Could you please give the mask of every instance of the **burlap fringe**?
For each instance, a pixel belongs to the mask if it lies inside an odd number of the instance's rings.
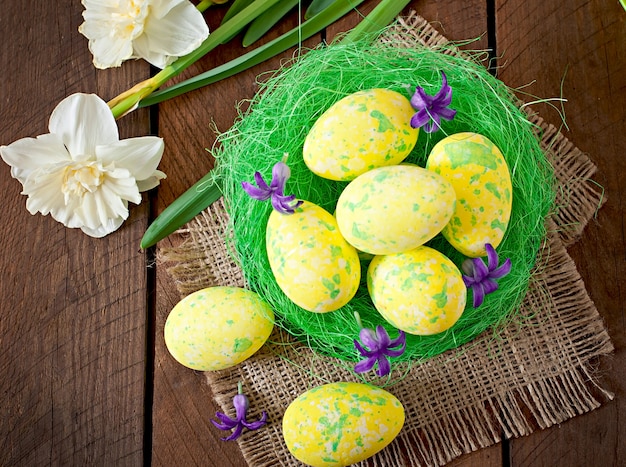
[[[398,381],[390,390],[401,400],[406,410],[406,422],[400,436],[385,450],[361,465],[440,466],[461,455],[498,442],[504,438],[518,437],[556,424],[599,407],[601,400],[612,399],[613,395],[595,383],[592,368],[597,357],[612,352],[612,344],[575,268],[556,232],[552,230],[538,263],[543,265],[546,255],[550,259],[533,278],[533,282],[518,317],[498,333],[485,333],[472,343],[409,368],[396,368],[391,378]],[[254,466],[301,466],[289,453],[282,440],[280,421],[289,402],[309,388],[331,381],[360,381],[349,365],[336,359],[320,356],[277,329],[268,343],[254,358],[228,370],[206,373],[218,403],[226,409],[231,403],[238,381],[244,381],[253,407],[266,409],[272,422],[267,429],[240,438],[240,447],[247,462]]]
[[[555,128],[529,112],[529,117],[536,126],[542,145],[553,165],[558,179],[557,209],[548,222],[549,235],[541,252],[529,291],[517,316],[503,329],[485,333],[469,344],[421,363],[395,369],[391,377],[395,384],[390,389],[402,402],[406,411],[406,422],[400,435],[390,446],[360,466],[441,466],[459,456],[510,438],[526,435],[537,429],[547,428],[594,409],[614,396],[596,383],[594,367],[599,356],[611,353],[613,348],[602,321],[584,288],[583,282],[565,248],[576,240],[603,202],[603,192],[591,178],[596,166]],[[264,429],[244,434],[238,441],[245,459],[252,466],[300,466],[284,445],[281,430],[282,414],[291,401],[309,388],[331,381],[360,381],[348,363],[316,354],[278,328],[268,342],[254,357],[231,369],[205,374],[217,402],[226,411],[230,411],[238,381],[243,381],[253,410],[267,410],[270,422]],[[181,233],[187,239],[177,248],[159,250],[159,261],[170,265],[168,269],[182,296],[202,288],[217,285],[245,286],[243,276],[223,239],[227,223],[227,215],[221,199],[190,222]],[[410,38],[406,41],[436,47],[449,44],[424,19],[413,13],[398,20],[398,33]]]

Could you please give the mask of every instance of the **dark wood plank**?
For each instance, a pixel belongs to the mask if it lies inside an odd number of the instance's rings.
[[[626,293],[626,253],[624,224],[626,200],[624,185],[626,170],[626,143],[623,136],[626,132],[626,15],[619,3],[588,0],[527,2],[510,0],[497,2],[497,49],[503,56],[500,77],[512,87],[522,86],[535,82],[525,90],[543,98],[564,96],[568,101],[564,106],[568,129],[563,129],[564,135],[598,164],[599,171],[595,179],[605,188],[608,201],[598,214],[596,221],[587,226],[580,241],[569,249],[582,275],[589,293],[606,323],[616,349],[615,357],[600,362],[599,368],[605,385],[616,393],[616,399],[597,410],[566,422],[559,426],[512,442],[511,463],[518,466],[551,466],[622,465],[626,458],[626,449],[623,440],[626,435],[624,394],[626,386],[623,376],[626,371],[626,334],[624,304]],[[559,115],[546,105],[534,106],[546,120],[557,126],[561,123]]]
[[[77,464],[138,465],[144,460],[144,427],[145,368],[147,289],[145,258],[137,246],[146,226],[148,204],[131,208],[131,217],[119,232],[98,241],[64,228],[48,217],[28,215],[19,186],[4,163],[0,166],[2,268],[0,320],[0,353],[1,465]],[[598,180],[606,189],[609,201],[571,251],[617,346],[616,358],[599,366],[618,398],[598,410],[553,428],[512,442],[511,457],[513,465],[610,465],[625,460],[623,416],[624,330],[624,176],[625,84],[626,42],[623,10],[598,0],[569,2],[512,0],[497,3],[497,52],[502,55],[500,77],[513,88],[537,81],[529,91],[543,97],[559,96],[562,76],[569,130],[564,133],[600,165]],[[65,0],[38,4],[25,11],[21,2],[5,2],[0,28],[4,46],[0,52],[1,144],[47,132],[47,117],[61,99],[74,91],[95,92],[107,100],[149,74],[143,62],[128,63],[121,70],[95,71],[84,39],[76,30],[81,21],[79,4]],[[161,339],[164,319],[179,297],[165,270],[157,270],[153,427],[145,433],[152,435],[152,461],[158,465],[245,465],[235,444],[218,441],[221,434],[209,424],[216,408],[202,374],[181,367],[169,357]],[[214,142],[211,121],[222,131],[230,126],[236,116],[235,103],[254,94],[256,75],[279,66],[276,61],[256,67],[243,75],[162,105],[160,111],[160,134],[165,136],[167,148],[162,167],[170,176],[159,191],[157,210],[161,210],[213,166],[205,149]],[[487,29],[484,2],[423,1],[410,4],[450,39],[479,38]],[[500,465],[503,461],[499,445],[458,459],[452,465]],[[148,111],[139,111],[119,121],[123,138],[149,132]],[[202,61],[187,76],[236,56],[241,50],[226,46]],[[328,31],[328,38],[353,26],[360,17],[356,12]],[[547,106],[536,107],[553,124],[559,124],[559,116]],[[487,43],[485,35],[469,48],[485,48]],[[376,2],[368,0],[360,11],[367,14]],[[219,17],[206,13],[214,28]]]
[[[138,244],[147,223],[147,205],[132,209],[130,218],[121,230],[104,239],[92,239],[78,231],[65,228],[48,217],[32,216],[27,212],[19,183],[11,178],[9,168],[3,161],[0,165],[0,192],[3,199],[0,266],[2,271],[0,317],[0,375],[0,465],[140,465],[143,458],[144,376],[145,364],[146,280],[144,255],[139,252]],[[0,36],[3,46],[0,52],[0,120],[0,144],[8,144],[19,138],[46,133],[49,115],[60,100],[73,92],[94,92],[106,99],[115,94],[119,86],[148,76],[148,67],[137,63],[112,72],[95,72],[85,40],[76,30],[82,21],[80,1],[60,0],[53,2],[36,2],[26,8],[21,1],[4,1],[0,24]],[[148,128],[147,112],[140,112],[120,124],[122,137],[146,133]]]

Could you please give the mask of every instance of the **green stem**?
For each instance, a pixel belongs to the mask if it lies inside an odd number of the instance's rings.
[[[257,17],[280,0],[256,0],[221,26],[214,30],[198,48],[189,54],[178,58],[175,62],[167,66],[151,78],[133,87],[131,92],[127,91],[109,102],[113,114],[117,119],[136,108],[139,102],[172,78],[176,76],[223,42],[227,38],[232,37],[234,31],[239,31]]]
[[[304,40],[338,19],[364,0],[336,0],[341,8],[332,5],[303,23],[300,29],[296,28],[271,42],[221,66],[195,77],[154,93],[139,103],[141,107],[154,104],[233,75],[254,65],[260,63],[297,44],[299,40]],[[146,248],[153,245],[178,229],[221,197],[221,188],[218,180],[210,172],[166,208],[148,228],[141,242],[141,247]],[[355,28],[342,39],[354,42],[367,34],[385,26],[395,18],[407,4],[409,0],[382,0],[378,6]]]
[[[245,47],[249,46],[265,35],[268,31],[302,1],[300,0],[283,0],[252,21],[247,29],[242,41],[242,45]]]
[[[227,0],[203,0],[197,4],[196,7],[200,12],[204,12],[205,11],[212,6],[226,3],[229,1]]]
[[[354,28],[343,37],[341,41],[350,42],[358,40],[366,35],[378,32],[393,21],[398,14],[407,6],[410,0],[383,0]]]
[[[337,0],[337,2],[303,23],[300,28],[296,28],[261,46],[224,64],[186,80],[168,87],[163,90],[155,92],[141,101],[138,106],[143,107],[152,105],[219,81],[259,64],[296,45],[301,41],[310,37],[336,21],[365,0]],[[383,0],[380,5],[399,2],[397,0]],[[405,0],[400,3],[407,3]]]
[[[203,12],[207,10],[207,9],[215,4],[213,1],[209,0],[203,0],[195,7],[201,12]]]

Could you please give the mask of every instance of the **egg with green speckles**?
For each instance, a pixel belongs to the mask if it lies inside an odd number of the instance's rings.
[[[349,382],[335,382],[316,387],[302,394],[289,405],[284,414],[282,424],[284,440],[289,450],[296,459],[312,467],[345,466],[367,459],[383,449],[393,441],[400,431],[404,423],[405,415],[403,406],[395,396],[381,388],[366,384]]]
[[[442,234],[454,248],[469,257],[480,257],[486,255],[485,244],[489,243],[495,248],[501,243],[509,223],[512,205],[512,184],[509,168],[501,151],[487,138],[479,134],[466,132],[448,136],[436,144],[431,151],[426,164],[426,168],[439,174],[451,183],[455,190],[457,198],[456,207],[448,225],[443,229]]]
[[[339,197],[336,209],[336,218],[340,231],[349,243],[362,252],[378,255],[398,253],[416,248],[434,237],[447,225],[454,211],[456,198],[456,194],[450,183],[440,175],[418,166],[405,164],[378,168],[362,174],[347,185]]]
[[[181,364],[192,369],[202,371],[220,370],[234,366],[250,357],[262,347],[273,330],[274,322],[274,313],[267,303],[252,291],[237,287],[219,286],[202,289],[187,296],[174,306],[167,318],[164,329],[164,335],[166,346],[171,355]]]
[[[266,249],[271,269],[279,287],[292,302],[308,311],[322,313],[333,311],[343,306],[353,298],[359,286],[361,270],[357,251],[342,237],[334,217],[324,209],[311,202],[305,201],[291,214],[283,214],[274,210],[269,217],[266,229]]]
[[[348,181],[369,170],[378,167],[398,164],[405,159],[415,146],[419,131],[411,127],[410,121],[415,111],[406,97],[396,91],[376,88],[357,92],[342,98],[325,111],[316,121],[305,138],[303,149],[303,159],[311,171],[324,178],[341,181]]]
[[[422,246],[410,251],[393,255],[377,256],[371,261],[367,273],[367,286],[374,305],[384,319],[399,329],[414,335],[431,335],[445,331],[456,323],[465,309],[467,291],[459,270],[451,260],[435,249],[426,246]]]

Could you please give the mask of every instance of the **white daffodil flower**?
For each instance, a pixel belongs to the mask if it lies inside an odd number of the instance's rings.
[[[93,56],[93,62],[96,67],[101,69],[120,66],[124,60],[134,58],[142,58],[161,69],[170,64],[177,58],[193,51],[209,36],[209,30],[201,12],[188,0],[82,0],[84,21],[79,28],[79,32],[89,39],[89,49]]]
[[[11,173],[23,186],[22,194],[29,196],[25,205],[31,214],[49,214],[56,220],[71,228],[78,228],[92,237],[102,237],[118,229],[129,214],[128,201],[138,204],[142,201],[140,192],[156,187],[166,175],[157,169],[164,150],[163,138],[149,136],[119,140],[117,125],[109,107],[101,98],[93,94],[74,94],[61,101],[52,113],[49,122],[50,133],[33,138],[23,138],[7,146],[0,146],[0,154],[3,160],[11,166]]]

